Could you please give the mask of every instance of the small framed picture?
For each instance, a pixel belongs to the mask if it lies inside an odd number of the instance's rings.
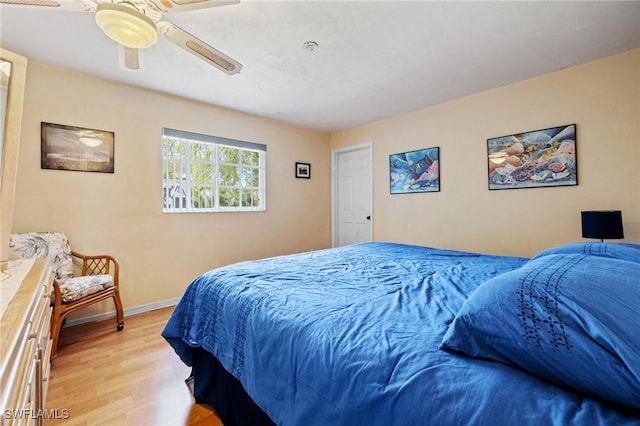
[[[295,177],[297,178],[301,178],[310,179],[311,175],[311,165],[308,163],[295,162]]]

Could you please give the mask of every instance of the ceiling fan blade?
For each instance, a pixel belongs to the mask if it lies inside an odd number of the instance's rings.
[[[143,67],[142,66],[142,53],[139,49],[131,48],[125,46],[117,43],[118,53],[118,58],[119,68],[123,70],[130,71],[141,71]]]
[[[180,28],[169,22],[161,21],[156,24],[159,33],[172,42],[182,48],[226,73],[232,75],[240,72],[242,65],[238,62],[220,51],[214,48]]]
[[[239,3],[241,0],[151,0],[155,5],[166,13],[176,13],[185,11],[201,9],[222,6]]]
[[[92,11],[89,5],[84,2],[73,0],[0,0],[0,4],[8,6],[24,6],[48,8],[52,10],[73,11],[87,12]]]

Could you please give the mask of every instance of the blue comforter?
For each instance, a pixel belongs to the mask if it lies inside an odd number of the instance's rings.
[[[368,243],[352,246],[240,263],[213,270],[200,276],[189,286],[162,333],[186,365],[192,365],[192,348],[201,347],[216,356],[228,372],[240,380],[248,394],[278,425],[494,425],[640,424],[640,419],[608,405],[546,382],[513,366],[443,351],[439,348],[449,325],[468,297],[480,284],[497,275],[520,268],[528,261],[523,258],[494,256],[389,243]]]

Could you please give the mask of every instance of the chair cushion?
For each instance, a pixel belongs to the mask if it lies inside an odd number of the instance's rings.
[[[105,275],[98,275],[84,276],[66,279],[58,280],[61,292],[61,299],[63,303],[67,303],[79,300],[85,297],[107,289],[114,286],[113,276],[104,274]]]
[[[58,232],[27,232],[21,233],[11,234],[9,248],[9,260],[13,260],[39,258],[48,258],[54,275],[56,279],[63,279],[73,277],[73,267],[71,251],[66,235]]]

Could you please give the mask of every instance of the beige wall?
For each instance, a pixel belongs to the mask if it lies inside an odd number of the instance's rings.
[[[375,241],[390,240],[433,246],[501,254],[530,255],[553,245],[581,240],[580,210],[589,209],[622,209],[627,242],[640,242],[640,49],[421,110],[334,134],[331,138],[332,149],[373,140],[373,169],[374,173],[373,228]],[[487,189],[487,161],[486,140],[493,137],[573,123],[577,123],[578,186],[491,191]],[[415,149],[440,146],[441,193],[390,195],[388,155]]]
[[[372,140],[374,153],[374,239],[501,254],[530,255],[552,245],[581,240],[579,212],[585,209],[623,209],[626,241],[640,242],[640,49],[605,59],[327,136],[248,115],[33,63],[29,66],[17,182],[13,231],[60,230],[68,234],[74,247],[80,251],[112,253],[122,262],[122,291],[125,308],[138,307],[179,297],[188,283],[202,271],[237,261],[327,247],[330,243],[330,150]],[[163,126],[267,144],[267,213],[161,214],[160,134]],[[577,123],[579,186],[495,191],[487,190],[486,138],[572,123]],[[115,131],[115,174],[40,170],[40,121]],[[441,152],[441,193],[389,195],[389,154],[439,145]],[[294,161],[312,162],[312,180],[293,179]],[[77,315],[84,316],[114,309],[108,304]]]
[[[179,297],[188,283],[199,274],[214,267],[238,261],[328,247],[330,243],[330,160],[329,139],[327,135],[224,109],[31,62],[28,68],[13,227],[13,232],[36,230],[57,230],[65,232],[76,250],[90,254],[106,253],[115,255],[121,263],[122,298],[126,309]],[[162,214],[161,152],[160,145],[161,131],[166,127],[267,144],[267,211],[251,213]],[[40,121],[115,131],[115,174],[40,169]],[[297,160],[312,163],[312,179],[294,179],[294,164]],[[82,317],[104,310],[113,311],[112,303],[77,314]]]

